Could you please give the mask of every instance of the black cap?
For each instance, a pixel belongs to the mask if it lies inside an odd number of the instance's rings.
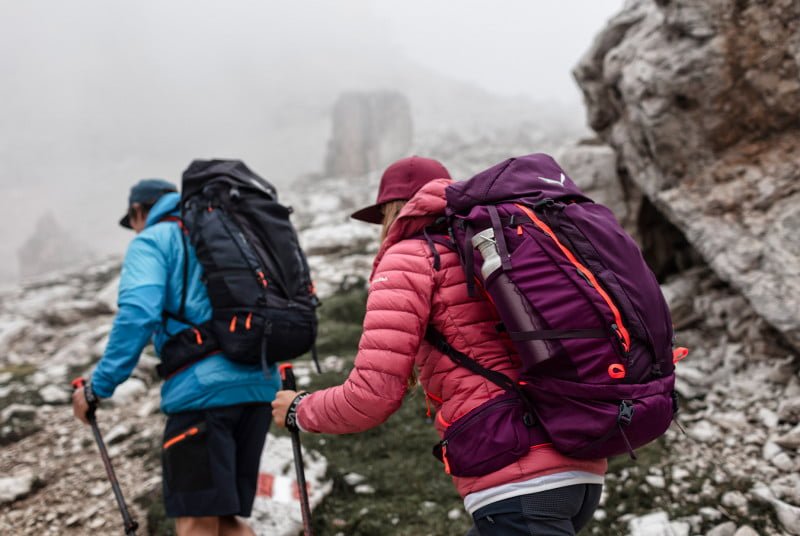
[[[178,191],[175,185],[163,179],[153,178],[141,180],[130,189],[129,200],[128,206],[129,208],[136,203],[143,205],[153,205],[163,194]],[[129,214],[129,209],[119,222],[120,225],[126,228],[131,229]]]

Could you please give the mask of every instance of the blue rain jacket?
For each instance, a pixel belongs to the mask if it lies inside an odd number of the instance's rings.
[[[149,212],[145,229],[133,239],[128,248],[122,267],[119,289],[118,309],[104,354],[93,372],[91,385],[98,397],[105,398],[111,397],[116,387],[130,376],[142,351],[151,339],[158,355],[169,336],[189,327],[173,319],[164,321],[162,313],[165,309],[174,313],[179,311],[183,278],[183,257],[182,232],[177,222],[160,221],[167,216],[179,216],[180,193],[170,193],[162,196]],[[165,414],[246,403],[271,402],[280,386],[280,379],[275,366],[270,367],[271,378],[266,379],[259,365],[241,365],[217,354],[202,360],[166,380],[161,389],[161,409]],[[201,281],[202,267],[196,257],[194,249],[187,239],[188,263],[187,294],[184,317],[197,325],[211,318],[212,310],[205,286]]]

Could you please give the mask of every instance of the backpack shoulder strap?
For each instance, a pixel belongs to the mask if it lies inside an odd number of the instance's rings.
[[[441,217],[434,224],[423,229],[423,233],[412,237],[426,241],[434,259],[433,266],[437,272],[440,268],[440,256],[434,244],[437,243],[453,251],[457,251],[456,244],[451,240],[447,229],[444,225],[444,221]]]
[[[188,231],[180,218],[175,216],[167,216],[158,222],[176,222],[181,230],[182,258],[182,273],[181,296],[179,310],[177,314],[164,310],[162,314],[166,325],[166,318],[171,318],[185,324],[196,327],[193,323],[187,320],[185,316],[185,310],[188,288],[188,248],[186,243]]]
[[[518,392],[519,390],[516,384],[507,376],[501,373],[485,368],[476,361],[467,355],[457,350],[451,345],[447,341],[442,333],[435,329],[432,325],[428,325],[425,336],[426,340],[442,353],[448,356],[454,363],[467,369],[474,373],[482,376],[507,391]]]

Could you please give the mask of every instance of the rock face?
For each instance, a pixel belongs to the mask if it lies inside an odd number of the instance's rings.
[[[88,247],[78,243],[70,234],[58,224],[54,216],[48,212],[39,219],[33,233],[18,250],[19,273],[22,278],[42,275],[54,271],[62,271],[65,267],[85,263],[89,257],[93,256]]]
[[[332,132],[325,163],[325,175],[330,176],[357,177],[378,169],[399,158],[407,156],[412,143],[413,127],[409,102],[402,94],[390,91],[376,91],[374,92],[349,92],[341,95],[334,105]]]
[[[631,0],[600,34],[573,72],[585,95],[591,127],[617,152],[619,167],[685,236],[719,276],[742,293],[757,312],[785,336],[796,348],[800,348],[800,187],[800,4],[795,0]]]

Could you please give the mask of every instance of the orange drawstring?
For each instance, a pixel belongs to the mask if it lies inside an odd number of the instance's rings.
[[[442,456],[444,464],[445,471],[447,475],[451,474],[451,471],[448,459],[447,458],[446,452],[447,448],[444,444],[442,447]]]

